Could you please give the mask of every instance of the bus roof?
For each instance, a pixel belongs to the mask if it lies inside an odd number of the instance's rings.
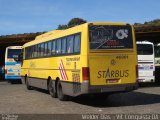
[[[55,34],[64,30],[53,30],[51,31],[50,31],[46,33],[40,35],[35,38],[35,40],[44,39],[42,38],[47,37]]]
[[[27,43],[23,45],[23,47],[27,47],[33,45],[33,44],[37,44],[43,42],[49,41],[50,40],[55,39],[66,36],[68,35],[77,33],[82,31],[84,26],[88,26],[89,24],[94,25],[129,25],[128,23],[122,22],[90,22],[86,23],[79,25],[63,30],[53,30],[43,34],[36,37],[34,41],[33,39],[32,41]]]
[[[7,47],[5,48],[7,49],[22,49],[22,46],[9,46]]]
[[[152,44],[153,46],[153,43],[148,41],[137,41],[136,44]]]

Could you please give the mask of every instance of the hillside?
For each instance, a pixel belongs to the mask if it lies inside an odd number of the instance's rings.
[[[145,25],[149,26],[147,25],[154,26],[160,26],[160,19],[156,19],[151,21],[145,22],[143,23],[145,24],[137,23],[133,24],[136,26],[136,25],[140,26],[138,25]]]

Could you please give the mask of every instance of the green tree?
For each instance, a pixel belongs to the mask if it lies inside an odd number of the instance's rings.
[[[77,25],[79,25],[87,22],[87,21],[81,18],[74,18],[70,20],[67,25],[58,25],[58,29],[57,27],[58,30],[62,30],[73,27]]]
[[[87,21],[80,18],[75,18],[71,19],[68,23],[68,26],[69,28],[74,26],[82,24],[87,22]]]
[[[141,24],[142,25],[160,25],[160,19],[156,19],[149,21],[145,21],[144,24]],[[134,24],[137,25],[137,23]],[[139,25],[140,25],[140,24],[139,24]]]
[[[68,26],[66,25],[58,25],[58,29],[57,27],[58,30],[63,30],[68,28]]]

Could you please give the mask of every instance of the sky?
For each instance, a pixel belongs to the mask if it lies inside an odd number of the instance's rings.
[[[3,35],[21,34],[26,33],[31,33],[48,31],[53,30],[57,28],[59,24],[67,24],[69,20],[76,17],[85,19],[89,22],[101,22],[99,21],[106,22],[127,22],[131,24],[138,23],[144,23],[145,21],[149,21],[160,18],[160,0],[0,0],[0,36]]]

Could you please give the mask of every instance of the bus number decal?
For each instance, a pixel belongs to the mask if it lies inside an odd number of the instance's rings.
[[[122,77],[128,77],[129,75],[129,70],[110,70],[109,68],[105,71],[98,71],[97,79],[98,78],[109,78]]]
[[[117,58],[115,59],[120,59],[118,60],[123,59],[128,59],[128,55],[120,55],[115,57]]]

